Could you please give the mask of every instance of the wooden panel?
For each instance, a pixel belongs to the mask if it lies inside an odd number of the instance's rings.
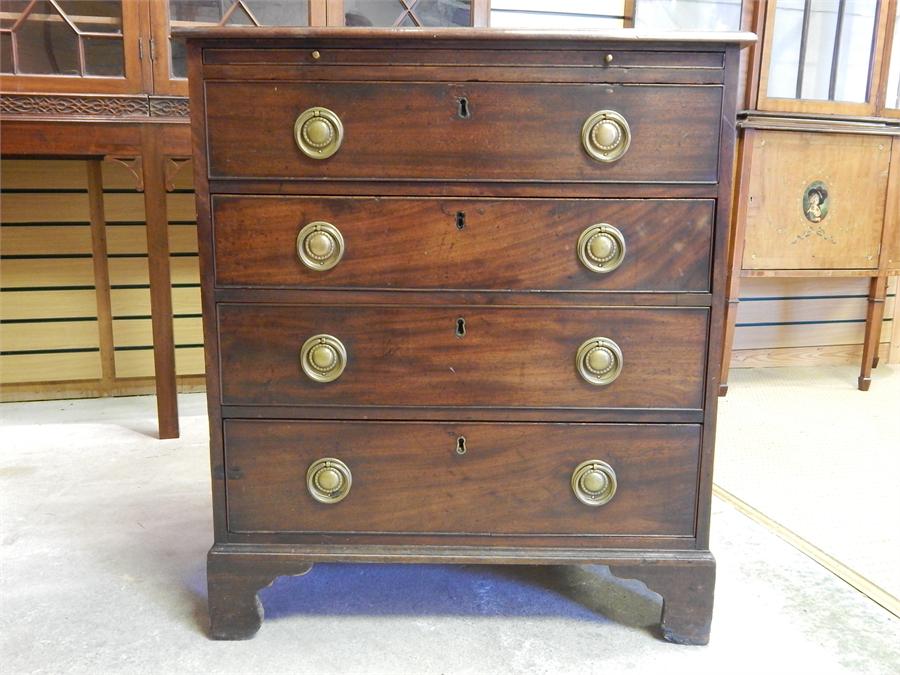
[[[152,328],[150,319],[121,319],[113,321],[114,343],[116,347],[133,346],[152,346]],[[174,334],[176,346],[183,345],[194,345],[203,344],[202,321],[199,317],[181,318],[175,317],[174,322]]]
[[[708,310],[704,309],[560,309],[460,307],[427,308],[395,307],[232,305],[218,305],[223,403],[229,405],[369,405],[545,408],[701,408]],[[322,333],[338,336],[348,351],[348,366],[339,380],[324,385],[310,380],[299,371],[298,350],[307,337]],[[602,335],[615,341],[622,349],[625,365],[618,379],[606,387],[591,386],[577,375],[574,360],[578,347],[589,338]],[[458,316],[466,319],[466,335],[460,338],[455,333]]]
[[[319,422],[225,421],[225,447],[229,530],[235,532],[270,531],[297,532],[388,532],[501,534],[660,535],[693,536],[700,426],[531,424]],[[354,478],[349,495],[336,505],[317,503],[306,491],[306,468],[319,457],[337,457],[349,465]],[[615,470],[619,485],[613,500],[601,507],[588,507],[577,500],[570,487],[571,473],[582,461],[595,458],[608,462]],[[457,437],[465,436],[468,450],[464,456],[456,453]],[[598,449],[597,438],[603,438],[602,449]]]
[[[89,222],[88,197],[86,193],[61,193],[7,193],[3,195],[3,222],[18,223],[68,222]],[[106,218],[108,222],[144,222],[143,194],[138,193],[106,193],[104,197]],[[167,195],[167,210],[170,221],[196,221],[196,215],[193,194],[171,193]]]
[[[709,291],[713,201],[685,200],[471,200],[364,198],[233,197],[214,197],[214,220],[217,284],[222,285],[264,285],[273,286],[484,289]],[[338,266],[324,273],[304,267],[296,253],[298,229],[308,222],[324,220],[339,228],[347,248]],[[602,222],[612,224],[622,232],[627,252],[622,265],[611,273],[594,273],[582,265],[575,254],[579,237],[586,227]]]
[[[3,160],[1,169],[3,173],[2,221],[28,224],[0,228],[0,251],[5,256],[86,256],[75,258],[37,257],[25,259],[7,258],[0,263],[0,286],[4,288],[91,287],[95,284],[92,254],[85,161],[79,160]],[[0,316],[6,320],[36,319],[32,322],[0,325],[0,351],[95,349],[100,345],[97,321],[40,321],[68,317],[96,317],[97,307],[94,290],[52,290],[11,292],[0,294]],[[3,383],[33,397],[52,398],[61,390],[59,381],[98,382],[94,391],[79,383],[86,395],[110,394],[112,383],[100,383],[100,358],[98,353],[63,351],[51,354],[3,355]],[[102,163],[106,216],[111,221],[136,222],[133,226],[108,226],[110,252],[117,254],[147,254],[143,195],[135,191],[135,176],[119,162]],[[108,261],[112,284],[148,284],[147,258],[114,258]],[[115,309],[122,315],[149,314],[149,290],[136,288],[137,293],[119,290]],[[196,253],[196,225],[170,225],[173,253]],[[195,219],[193,194],[168,194],[169,219],[189,222]],[[200,284],[197,257],[173,257],[173,283]],[[117,373],[118,377],[153,375],[152,351],[146,350],[124,359],[125,373]],[[174,289],[177,304],[182,313],[199,314],[199,289]],[[202,350],[187,350],[178,356],[178,367],[185,373],[203,373]],[[200,344],[199,319],[176,319],[176,329],[189,344]],[[191,187],[190,166],[171,172],[176,189],[185,190]],[[34,190],[12,194],[7,190]],[[134,300],[137,305],[129,307],[128,300]]]
[[[107,235],[108,251],[110,255],[125,254],[147,253],[147,243],[146,228],[144,223],[133,225],[111,225],[107,227]],[[198,249],[197,242],[197,225],[169,225],[170,253],[196,253]]]
[[[58,287],[77,286],[94,286],[93,262],[89,258],[55,259],[50,258],[34,259],[8,259],[0,261],[0,288]]]
[[[116,380],[110,385],[106,384],[101,380],[79,380],[67,382],[6,384],[0,387],[0,402],[29,401],[66,399],[91,398],[106,396],[127,396],[155,394],[155,384],[153,378],[123,378]],[[203,392],[205,388],[205,377],[201,375],[184,375],[177,378],[178,393],[188,393]]]
[[[735,349],[752,349],[778,347],[789,347],[862,344],[864,335],[864,321],[849,323],[819,323],[804,325],[789,325],[759,326],[740,328],[735,332]],[[881,338],[884,341],[890,340],[892,333],[892,321],[884,320]]]
[[[747,269],[876,269],[878,264],[890,154],[890,142],[886,138],[857,135],[760,131],[754,134],[753,160],[751,164],[743,267]],[[813,223],[804,212],[804,191],[816,181],[823,181],[827,190],[827,215],[811,215],[822,219]]]
[[[7,320],[36,319],[54,317],[60,318],[96,317],[96,295],[94,290],[48,290],[46,291],[21,291],[0,293],[0,319]]]
[[[107,222],[144,222],[144,195],[139,193],[108,193],[104,196]],[[196,221],[196,213],[193,194],[179,193],[168,193],[166,197],[167,214],[170,221],[191,222]]]
[[[479,83],[370,83],[207,82],[206,90],[210,177],[418,178],[440,180],[567,180],[590,181],[715,181],[722,92],[720,87],[687,87]],[[298,112],[297,101],[313,101],[338,113],[346,133],[342,148],[325,163],[305,157],[293,142],[292,129]],[[619,161],[607,164],[591,160],[581,146],[581,125],[595,111],[609,108],[620,112],[631,124],[631,148]],[[460,96],[468,99],[472,115],[465,120],[458,116]],[[403,114],[396,114],[401,101]]]
[[[594,74],[588,68],[597,66],[599,49],[572,51],[533,49],[520,50],[432,49],[409,48],[401,50],[379,50],[346,48],[322,50],[318,59],[313,59],[308,52],[301,52],[295,49],[272,49],[209,48],[204,51],[204,64],[208,73],[221,74],[221,70],[209,70],[208,66],[264,65],[269,68],[258,68],[251,72],[251,79],[275,79],[291,71],[301,76],[296,79],[314,79],[325,70],[334,72],[333,68],[324,69],[323,66],[362,66],[358,71],[360,79],[366,79],[367,73],[373,66],[418,66],[424,69],[442,65],[452,68],[471,66],[487,69],[508,66],[583,68],[586,80]],[[623,76],[640,77],[632,69],[666,68],[671,69],[723,69],[724,54],[720,51],[703,52],[620,50],[609,48],[615,59],[603,69],[609,79]],[[313,64],[315,69],[300,71],[298,65]],[[681,73],[672,73],[670,79],[674,81]],[[514,71],[503,71],[514,75]]]
[[[150,298],[149,289],[139,288],[141,289],[112,289],[111,294],[113,317],[132,316],[150,316]],[[174,315],[189,314],[197,314],[201,313],[200,288],[196,287],[188,288],[172,288],[173,311]]]
[[[74,352],[9,355],[0,355],[0,380],[3,384],[25,382],[47,382],[92,379],[101,377],[100,351],[93,352]]]
[[[115,356],[116,373],[118,378],[153,377],[155,372],[154,368],[153,351],[150,347],[145,349],[127,350],[116,350]],[[202,346],[197,348],[175,348],[175,355],[176,372],[180,375],[202,374],[204,370],[204,354]]]
[[[737,320],[738,326],[745,324],[774,323],[799,323],[816,322],[824,324],[837,321],[865,320],[868,303],[866,298],[851,297],[841,298],[813,298],[788,300],[756,301],[743,301],[738,305]],[[889,318],[894,315],[895,297],[886,298],[885,309],[885,316]]]
[[[84,160],[64,160],[46,159],[42,160],[22,159],[9,159],[5,158],[0,161],[0,174],[2,174],[2,186],[4,190],[39,189],[54,188],[60,190],[87,190],[87,183]]]
[[[63,191],[87,191],[87,185],[84,160],[30,159],[17,159],[3,158],[0,162],[0,170],[4,190],[43,190],[51,188]],[[136,190],[136,179],[134,174],[120,162],[114,161],[102,162],[103,190]],[[178,171],[171,174],[174,180],[173,187],[177,190],[192,190],[192,161],[188,160]]]
[[[785,348],[748,349],[733,351],[730,368],[741,368],[842,365],[850,364],[859,365],[862,355],[862,344],[854,345],[818,346]],[[890,344],[884,341],[880,346],[879,355],[885,362],[888,360]]]
[[[778,278],[755,278],[751,277],[741,280],[740,295],[741,301],[752,298],[791,299],[799,297],[867,297],[869,286],[868,277],[858,277],[806,278],[802,277]],[[894,278],[889,281],[888,293],[895,293],[898,279]]]
[[[742,281],[735,341],[735,349],[777,349],[793,347],[816,347],[824,345],[850,346],[862,343],[863,333],[862,321],[866,317],[869,280],[865,278],[747,278]],[[885,319],[893,317],[896,311],[897,278],[889,280]],[[889,340],[891,324],[886,322],[882,336],[883,341]]]
[[[144,257],[141,258],[109,258],[109,272],[111,285],[115,286],[149,284],[149,277],[148,260]],[[173,284],[200,284],[199,263],[197,257],[172,257],[170,261],[171,265],[171,280]]]
[[[0,226],[0,247],[4,256],[19,255],[59,255],[92,254],[90,226],[86,224],[69,226],[55,225]],[[6,205],[6,198],[11,195],[4,195],[4,212]]]
[[[80,193],[59,192],[57,193],[7,193],[3,195],[2,221],[6,223],[80,222],[89,223],[89,211],[88,196],[86,192]]]
[[[92,348],[99,347],[99,337],[97,321],[71,321],[0,324],[0,352]]]

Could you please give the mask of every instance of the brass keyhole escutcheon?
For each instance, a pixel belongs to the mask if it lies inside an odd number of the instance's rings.
[[[301,228],[296,241],[296,249],[298,257],[303,264],[310,269],[318,271],[323,271],[333,268],[339,263],[343,256],[345,248],[344,239],[339,229],[332,224],[324,221],[314,221]]]
[[[576,497],[583,503],[590,506],[601,506],[611,501],[617,491],[617,478],[614,470],[609,464],[601,460],[592,459],[581,463],[574,470],[571,479],[571,487]]]
[[[610,384],[617,379],[623,369],[623,356],[620,347],[611,339],[604,337],[594,337],[582,343],[576,354],[576,370],[585,381],[592,385],[603,386]]]
[[[294,126],[294,136],[296,144],[303,153],[314,159],[325,159],[335,154],[342,144],[344,133],[342,122],[336,113],[326,108],[320,107],[314,107],[306,110],[297,117]]]
[[[316,460],[309,467],[307,473],[307,487],[310,494],[317,501],[327,504],[334,504],[344,499],[349,492],[352,484],[352,475],[348,466],[339,459],[329,457]]]
[[[459,436],[457,439],[456,450],[457,455],[463,455],[467,453],[466,438],[463,436]]]
[[[597,161],[606,163],[618,161],[627,151],[631,141],[631,131],[627,120],[618,112],[611,110],[601,110],[591,115],[585,122],[582,128],[582,144],[588,155]]]
[[[600,223],[586,228],[580,235],[577,245],[577,252],[580,262],[589,270],[599,273],[607,273],[611,272],[620,266],[624,260],[626,249],[624,236],[620,230],[607,223]]]
[[[305,341],[300,350],[300,361],[303,372],[311,379],[318,382],[326,383],[336,380],[343,372],[347,363],[347,353],[343,344],[336,337],[325,334],[318,334]]]

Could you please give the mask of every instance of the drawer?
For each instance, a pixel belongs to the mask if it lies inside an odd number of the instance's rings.
[[[220,286],[320,287],[548,290],[674,291],[708,292],[710,280],[710,257],[714,202],[710,200],[475,199],[215,196],[213,202],[216,283]],[[326,246],[315,256],[307,250],[320,237]],[[336,229],[336,233],[315,228],[316,221]],[[603,223],[610,225],[602,233],[595,227]]]
[[[561,308],[458,306],[442,307],[219,304],[218,311],[223,404],[229,405],[434,406],[486,408],[648,408],[701,409],[708,315],[707,308]],[[595,336],[609,339],[619,347],[622,367],[617,379],[606,385],[590,384],[579,375],[576,359],[580,347]],[[329,335],[341,342],[318,351],[320,365],[345,367],[337,379],[325,383],[310,378],[301,367],[301,347],[316,335]],[[599,349],[591,363],[602,372],[615,365],[613,346]],[[342,346],[347,359],[338,355]]]
[[[209,173],[211,178],[273,178],[468,181],[520,180],[549,182],[576,181],[713,182],[717,179],[718,133],[721,119],[722,89],[720,85],[684,86],[587,84],[461,83],[210,81],[205,84]],[[607,163],[590,158],[582,144],[582,128],[592,114],[609,109],[621,115],[629,126],[630,146],[620,159]],[[327,159],[313,159],[302,153],[295,141],[295,123],[302,112],[312,108],[326,108],[338,117],[344,133],[339,150]],[[613,136],[600,133],[598,142],[612,144]]]
[[[347,422],[227,420],[224,424],[228,528],[231,532],[362,533],[459,533],[492,535],[693,535],[700,437],[699,425],[645,425]],[[591,462],[574,482],[590,501],[604,501],[614,474],[616,489],[606,504],[584,504],[574,493],[572,475],[583,462]],[[341,500],[333,503],[320,503],[308,487],[308,469],[320,458],[338,459],[344,466],[316,466],[312,478],[318,498]],[[460,439],[465,438],[465,453],[459,453]],[[343,493],[349,471],[349,491]]]

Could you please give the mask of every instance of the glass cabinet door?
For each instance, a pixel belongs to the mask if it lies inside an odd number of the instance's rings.
[[[878,56],[883,46],[886,3],[880,0],[776,0],[768,5],[758,107],[763,110],[791,112],[817,112],[856,115],[874,115]]]
[[[427,27],[450,26],[474,26],[473,5],[472,0],[343,0],[343,15],[346,26],[393,27]]]
[[[0,85],[4,91],[107,93],[137,93],[143,90],[139,50],[139,32],[140,28],[139,3],[133,0],[1,0],[0,5]]]
[[[153,26],[154,91],[158,93],[187,96],[186,54],[184,41],[171,36],[172,30],[178,28],[209,26],[310,26],[310,0],[173,0],[163,1],[157,0],[151,3],[151,19]]]
[[[889,18],[889,33],[891,37],[889,44],[889,51],[885,56],[888,65],[884,85],[884,92],[882,109],[879,113],[893,117],[900,117],[900,2],[897,2],[893,16]]]

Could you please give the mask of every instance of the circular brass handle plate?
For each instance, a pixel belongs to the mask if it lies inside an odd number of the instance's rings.
[[[319,107],[314,107],[306,110],[297,117],[294,127],[294,136],[296,144],[303,153],[314,159],[325,159],[335,154],[342,144],[344,132],[342,123],[337,114],[327,108]]]
[[[345,248],[343,236],[337,227],[325,221],[314,221],[301,228],[296,241],[296,248],[298,257],[305,266],[315,271],[323,271],[333,268],[339,263],[343,256]]]
[[[311,379],[318,382],[330,382],[336,380],[343,372],[347,363],[347,351],[339,339],[327,334],[318,334],[305,341],[300,350],[300,361],[303,372]]]
[[[322,458],[313,462],[309,467],[307,473],[307,487],[310,494],[314,499],[322,503],[331,504],[339,502],[345,498],[349,492],[352,484],[352,475],[348,466],[340,460],[335,458]]]
[[[621,265],[625,257],[626,247],[624,236],[620,230],[608,223],[600,223],[588,227],[580,235],[577,245],[577,252],[580,262],[588,269],[594,272],[601,273],[611,272]]]
[[[618,112],[611,110],[601,110],[588,117],[582,128],[582,144],[589,156],[598,161],[606,163],[617,161],[627,152],[631,141],[631,131],[627,120]]]
[[[601,386],[611,384],[620,374],[623,367],[623,358],[621,348],[612,340],[605,337],[593,337],[581,344],[576,353],[576,369],[580,376],[589,384]]]
[[[581,463],[574,470],[571,479],[571,487],[576,497],[583,503],[590,506],[601,506],[611,501],[617,491],[617,480],[615,472],[609,464],[603,461],[592,459]]]

